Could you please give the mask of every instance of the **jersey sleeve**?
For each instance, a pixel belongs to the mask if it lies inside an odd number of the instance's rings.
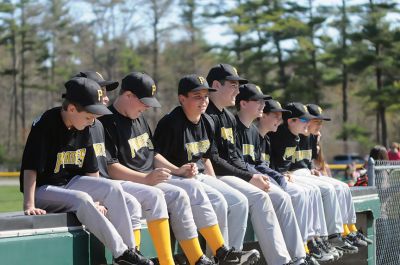
[[[20,182],[20,191],[23,192],[24,182],[24,170],[35,170],[38,176],[45,171],[46,163],[48,158],[46,153],[47,147],[46,135],[45,124],[40,120],[33,122],[30,133],[29,133],[26,144],[25,146],[21,163],[20,174],[19,178]]]
[[[99,171],[98,164],[93,145],[89,132],[88,133],[88,138],[86,150],[85,160],[84,160],[82,168],[85,173],[94,173],[98,171]]]
[[[219,154],[217,144],[215,140],[215,130],[218,126],[215,124],[219,122],[215,119],[213,119],[214,127],[214,131],[208,136],[210,140],[210,159],[214,168],[215,172],[220,175],[232,175],[241,178],[246,181],[250,181],[250,178],[251,180],[253,174],[249,172],[244,169],[240,169],[235,166],[234,166],[224,159],[219,156]]]
[[[112,117],[107,117],[110,116],[114,116],[112,115],[101,116],[100,121],[102,122],[104,129],[105,143],[107,162],[107,164],[119,163],[118,154],[118,144],[117,146],[118,139],[117,128],[115,122],[114,122]]]
[[[168,115],[166,115],[159,121],[154,132],[154,134],[153,138],[155,147],[155,152],[158,153],[167,158],[170,157],[171,152],[174,152],[174,138],[175,140],[173,129],[171,126],[171,123],[169,123]]]

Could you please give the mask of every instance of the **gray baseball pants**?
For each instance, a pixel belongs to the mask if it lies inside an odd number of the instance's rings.
[[[187,193],[184,189],[181,188],[166,182],[153,186],[127,181],[120,181],[122,187],[124,191],[134,196],[138,200],[141,205],[143,214],[147,221],[169,218],[169,222],[175,237],[179,241],[190,239],[198,236],[196,227],[191,208],[191,202]]]
[[[327,182],[331,184],[335,187],[335,189],[340,206],[341,213],[343,222],[345,224],[352,224],[356,223],[356,214],[354,204],[349,186],[345,183],[331,177],[325,176],[321,176],[319,177],[315,176],[315,178],[317,178]]]
[[[291,259],[276,215],[270,198],[267,193],[247,182],[237,177],[231,176],[223,176],[217,178],[219,179],[246,196],[249,204],[249,211],[253,227],[260,245],[260,247],[268,264],[280,265],[288,263]]]
[[[312,201],[310,198],[310,190],[295,183],[287,182],[287,185],[284,191],[288,193],[290,196],[295,215],[300,233],[301,233],[303,243],[307,242],[309,236],[312,232],[309,229],[309,224],[311,216],[309,208],[312,207]],[[279,187],[277,183],[272,179],[269,180]]]
[[[286,243],[287,249],[289,253],[293,259],[298,258],[302,258],[306,257],[304,246],[304,242],[297,222],[290,195],[282,189],[270,179],[270,188],[267,193],[271,200],[278,220],[281,227],[283,237]],[[301,202],[297,205],[300,207],[304,207],[304,200],[302,204]],[[304,209],[302,210],[303,214],[304,214]]]
[[[321,193],[323,204],[324,211],[327,230],[328,235],[339,233],[343,233],[343,220],[341,214],[340,207],[341,207],[338,201],[335,189],[333,185],[316,177],[311,174],[310,170],[306,169],[300,169],[293,172],[294,176],[299,176],[294,180],[297,182],[301,182],[306,184],[315,185],[319,188]]]
[[[202,184],[210,200],[218,219],[218,222],[225,241],[230,247],[234,247],[236,249],[243,249],[243,242],[247,226],[248,214],[249,210],[248,203],[248,199],[242,193],[215,177],[203,174],[196,175],[196,177]]]
[[[119,257],[129,248],[135,248],[134,237],[132,231],[132,225],[123,194],[122,186],[118,183],[107,179],[88,176],[75,176],[67,185],[59,186],[45,185],[37,188],[35,194],[35,201],[36,207],[44,209],[49,212],[74,212],[80,222],[104,244],[112,253],[114,257]],[[97,210],[95,204],[98,201],[108,209],[107,218]]]

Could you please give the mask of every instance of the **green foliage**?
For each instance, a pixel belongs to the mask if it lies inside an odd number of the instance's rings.
[[[347,139],[356,141],[362,145],[362,146],[370,148],[371,147],[375,145],[370,139],[370,134],[366,129],[359,125],[351,123],[348,123],[343,126],[341,131],[336,137],[336,139],[342,139],[346,138]]]

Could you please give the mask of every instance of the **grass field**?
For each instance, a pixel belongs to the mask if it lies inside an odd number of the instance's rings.
[[[22,211],[22,202],[23,198],[22,194],[19,190],[19,186],[0,186],[0,212],[21,211]]]

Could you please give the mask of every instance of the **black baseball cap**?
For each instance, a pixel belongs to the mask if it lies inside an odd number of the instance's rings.
[[[210,88],[208,84],[208,83],[204,77],[194,74],[189,74],[191,75],[187,75],[180,79],[178,87],[178,95],[182,94],[186,94],[189,92],[193,92],[205,89],[211,92],[217,91],[215,90],[217,89]]]
[[[239,81],[239,84],[245,84],[249,81],[239,76],[237,71],[236,68],[228,64],[218,64],[211,68],[206,78],[208,83],[211,84],[215,80],[219,81],[220,80],[226,80]]]
[[[87,78],[81,77],[74,77],[65,83],[66,93],[61,96],[73,103],[79,104],[86,111],[93,114],[102,115],[112,114],[110,110],[103,104],[103,92],[99,84],[93,80]]]
[[[315,118],[314,116],[309,113],[306,106],[301,103],[297,102],[291,102],[284,106],[284,110],[285,109],[290,111],[290,113],[287,112],[283,113],[284,120],[286,120],[292,118],[298,118],[311,119]]]
[[[111,91],[117,88],[119,84],[119,82],[115,81],[108,81],[104,80],[103,76],[98,72],[94,71],[82,71],[75,75],[74,77],[83,77],[88,78],[97,82],[100,86],[101,87],[105,87],[107,91]]]
[[[247,101],[254,100],[264,100],[271,99],[272,97],[268,95],[264,95],[260,87],[254,84],[249,83],[247,84],[241,85],[239,88],[239,93],[236,97],[236,102],[240,102],[242,100],[249,100]]]
[[[266,113],[275,112],[290,113],[291,115],[291,111],[286,109],[282,108],[281,104],[277,101],[272,99],[269,99],[265,101],[265,106],[263,112]]]
[[[154,80],[148,75],[144,73],[140,72],[132,72],[125,76],[122,80],[121,89],[126,91],[130,91],[138,97],[140,101],[149,106],[158,108],[161,107],[159,101],[155,98],[157,90]]]
[[[308,111],[311,115],[315,116],[314,119],[318,119],[322,120],[329,121],[332,119],[328,117],[323,114],[323,111],[321,107],[315,104],[307,104],[306,106],[308,110]]]

